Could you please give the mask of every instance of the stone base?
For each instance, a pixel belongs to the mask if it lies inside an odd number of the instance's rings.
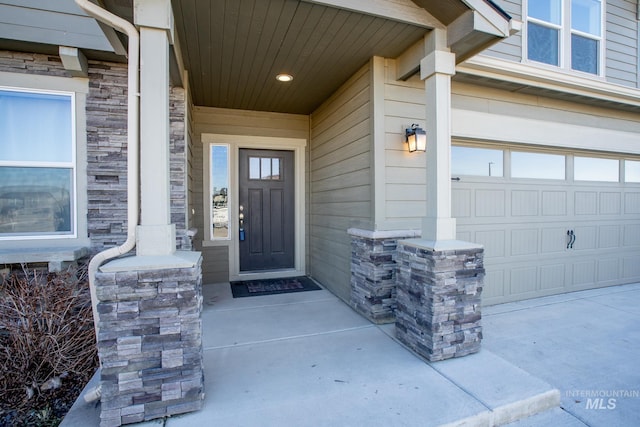
[[[99,321],[98,348],[101,367],[101,427],[108,427],[144,421],[201,409],[204,396],[202,334],[202,294],[201,257],[198,253],[190,252],[195,261],[190,267],[114,271],[112,267],[96,273]]]
[[[428,361],[435,361],[464,356],[479,351],[482,337],[481,318],[481,295],[484,277],[483,258],[483,247],[459,241],[437,242],[427,242],[418,239],[398,242],[398,269],[396,323],[396,333],[399,340]]]
[[[350,304],[358,312],[376,324],[391,323],[395,322],[396,290],[396,252],[398,240],[415,237],[418,232],[412,231],[397,231],[377,232],[355,229],[348,229],[351,239],[352,256],[351,261],[351,289]]]

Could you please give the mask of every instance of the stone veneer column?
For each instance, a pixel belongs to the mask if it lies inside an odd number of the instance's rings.
[[[479,351],[482,337],[481,318],[481,295],[484,275],[482,246],[459,241],[431,242],[416,239],[398,242],[398,273],[396,323],[396,333],[399,340],[429,361],[434,361],[463,356]]]
[[[396,293],[396,252],[398,240],[419,236],[419,231],[410,230],[372,231],[352,228],[347,231],[351,237],[351,290],[350,303],[353,308],[373,322],[378,324],[395,322]]]
[[[156,268],[129,270],[126,263],[140,257],[130,257],[109,263],[96,274],[99,320],[98,349],[101,367],[101,427],[108,427],[154,419],[201,409],[204,397],[203,358],[201,331],[202,294],[201,263],[202,259],[199,252],[177,252],[175,256],[183,258],[190,267]]]

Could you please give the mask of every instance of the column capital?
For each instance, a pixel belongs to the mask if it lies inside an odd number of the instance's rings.
[[[450,52],[439,50],[435,50],[430,53],[424,58],[420,62],[421,77],[422,81],[427,79],[435,74],[442,74],[451,76],[455,75],[455,54]]]
[[[152,28],[163,29],[168,32],[170,40],[173,41],[174,23],[174,18],[170,0],[134,0],[134,22],[137,27],[148,27]]]

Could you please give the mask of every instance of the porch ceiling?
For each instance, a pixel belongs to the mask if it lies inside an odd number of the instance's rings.
[[[412,53],[402,57],[405,68],[403,76],[415,73],[424,54],[414,47],[433,28],[447,28],[452,50],[461,61],[504,36],[499,28],[509,21],[502,18],[484,21],[482,17],[496,15],[489,0],[172,0],[176,33],[180,50],[171,51],[182,56],[172,57],[171,66],[174,72],[180,63],[188,70],[193,104],[200,106],[304,114],[312,112],[373,56],[396,58],[407,52]],[[88,17],[70,0],[43,2],[39,0],[0,0],[0,22],[0,49],[56,54],[60,45],[81,48],[86,58],[125,61],[126,37]],[[108,10],[132,22],[134,0],[95,0]],[[293,82],[282,83],[274,79],[279,72],[293,75]]]
[[[394,58],[424,36],[427,28],[333,7],[297,0],[215,0],[173,0],[177,31],[182,47],[185,66],[188,70],[194,105],[304,114],[309,114],[374,55]],[[293,81],[288,83],[278,82],[275,77],[279,72],[293,75]]]

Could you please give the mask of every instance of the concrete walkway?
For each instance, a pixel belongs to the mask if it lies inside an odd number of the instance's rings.
[[[640,285],[603,289],[486,308],[484,312],[485,338],[482,352],[464,358],[427,364],[393,339],[393,325],[375,326],[363,318],[326,290],[257,297],[233,299],[226,284],[205,286],[205,309],[203,315],[206,400],[202,411],[143,424],[137,426],[194,427],[204,425],[244,426],[432,426],[449,425],[486,426],[506,424],[517,419],[516,426],[605,425],[610,426],[636,425],[640,417],[640,397],[617,399],[613,409],[585,409],[587,398],[573,396],[577,393],[625,390],[640,393],[640,375],[636,365],[640,351]],[[79,402],[63,423],[63,427],[99,425],[99,408]]]

